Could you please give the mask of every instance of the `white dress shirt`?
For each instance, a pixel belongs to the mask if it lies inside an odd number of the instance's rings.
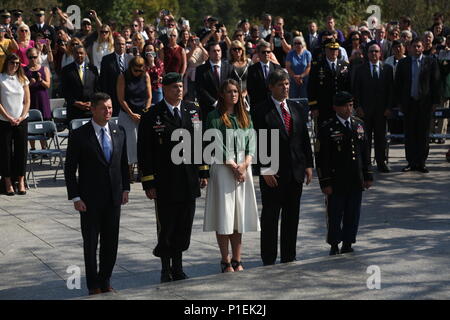
[[[179,112],[180,118],[181,119],[182,119],[181,106],[181,100],[178,105],[174,106],[167,102],[168,101],[164,99],[164,101],[168,107],[169,110],[174,117],[174,108],[177,108]]]
[[[274,103],[279,114],[284,125],[286,125],[284,121],[284,119],[281,108],[281,103],[284,103],[285,109],[289,115],[291,114],[288,106],[287,105],[287,100],[279,101],[272,97],[271,95],[271,98]]]
[[[346,121],[348,121],[351,129],[352,124],[351,119],[351,117],[350,117],[346,119],[341,118],[340,116],[336,114],[336,115],[338,119],[342,124],[345,128],[346,127],[345,122]]]

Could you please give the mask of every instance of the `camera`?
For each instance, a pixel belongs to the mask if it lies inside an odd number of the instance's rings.
[[[32,78],[36,79],[37,81],[39,78],[39,76],[38,71],[32,71]]]
[[[141,15],[145,14],[144,13],[144,11],[142,10],[138,10],[138,14]]]
[[[220,28],[224,27],[224,24],[222,23],[219,23],[215,24],[216,29],[220,29]]]
[[[56,14],[58,8],[56,7],[54,7],[51,9],[52,13],[52,14]]]
[[[65,46],[66,44],[66,42],[64,40],[60,39],[57,40],[57,45],[61,46]]]

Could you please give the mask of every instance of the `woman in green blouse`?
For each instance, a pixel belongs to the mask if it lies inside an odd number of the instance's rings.
[[[206,126],[208,130],[216,130],[214,136],[220,144],[224,154],[215,154],[215,162],[211,165],[209,182],[207,191],[204,221],[204,231],[215,231],[222,258],[221,263],[222,272],[242,271],[241,254],[242,233],[252,231],[260,231],[259,219],[252,176],[251,165],[254,156],[256,142],[251,119],[245,108],[244,102],[239,85],[235,80],[228,79],[221,86],[217,108],[209,113]],[[231,260],[229,254],[229,244],[231,244],[232,252]]]

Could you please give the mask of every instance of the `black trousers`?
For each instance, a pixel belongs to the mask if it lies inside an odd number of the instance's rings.
[[[116,207],[108,205],[102,206],[97,208],[87,205],[87,212],[80,212],[84,252],[87,286],[89,290],[100,288],[107,289],[110,285],[110,280],[114,266],[116,261],[119,235],[120,214],[121,206]],[[97,270],[97,250],[99,237],[100,237],[99,268]]]
[[[364,124],[367,137],[369,144],[369,149],[371,152],[372,146],[372,136],[374,141],[375,158],[378,166],[386,162],[386,118],[381,114],[375,114],[364,118]]]
[[[300,200],[302,192],[302,185],[297,183],[292,179],[290,182],[284,183],[278,179],[279,185],[274,188],[268,187],[261,175],[260,180],[260,185],[262,202],[261,225],[261,257],[264,265],[274,264],[277,258],[278,238],[278,223],[281,212],[280,250],[281,252],[281,263],[294,261],[296,257],[296,249],[297,237],[300,209]]]
[[[430,126],[432,114],[432,106],[428,103],[417,101],[411,99],[409,104],[404,113],[405,147],[406,159],[409,165],[422,167],[424,166],[429,152],[429,140]]]
[[[327,216],[327,226],[328,230],[327,235],[327,242],[331,245],[337,245],[342,241],[345,243],[355,243],[357,234],[360,216],[362,196],[362,191],[359,190],[353,191],[346,194],[338,194],[334,193],[326,198]]]
[[[0,175],[3,177],[11,177],[15,178],[19,176],[24,176],[26,171],[27,149],[27,143],[28,129],[27,125],[28,121],[25,119],[17,126],[13,126],[8,122],[0,120]]]
[[[181,251],[182,252],[189,248],[193,222],[195,213],[195,198],[180,202],[174,202],[155,200],[157,219],[158,242],[153,252],[154,255],[158,257],[177,257]]]

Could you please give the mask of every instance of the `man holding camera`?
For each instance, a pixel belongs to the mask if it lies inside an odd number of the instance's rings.
[[[281,17],[276,17],[274,21],[274,25],[270,35],[266,37],[266,41],[270,43],[273,52],[280,63],[281,67],[285,68],[285,61],[287,54],[291,49],[292,38],[292,34],[284,31],[284,19]]]

